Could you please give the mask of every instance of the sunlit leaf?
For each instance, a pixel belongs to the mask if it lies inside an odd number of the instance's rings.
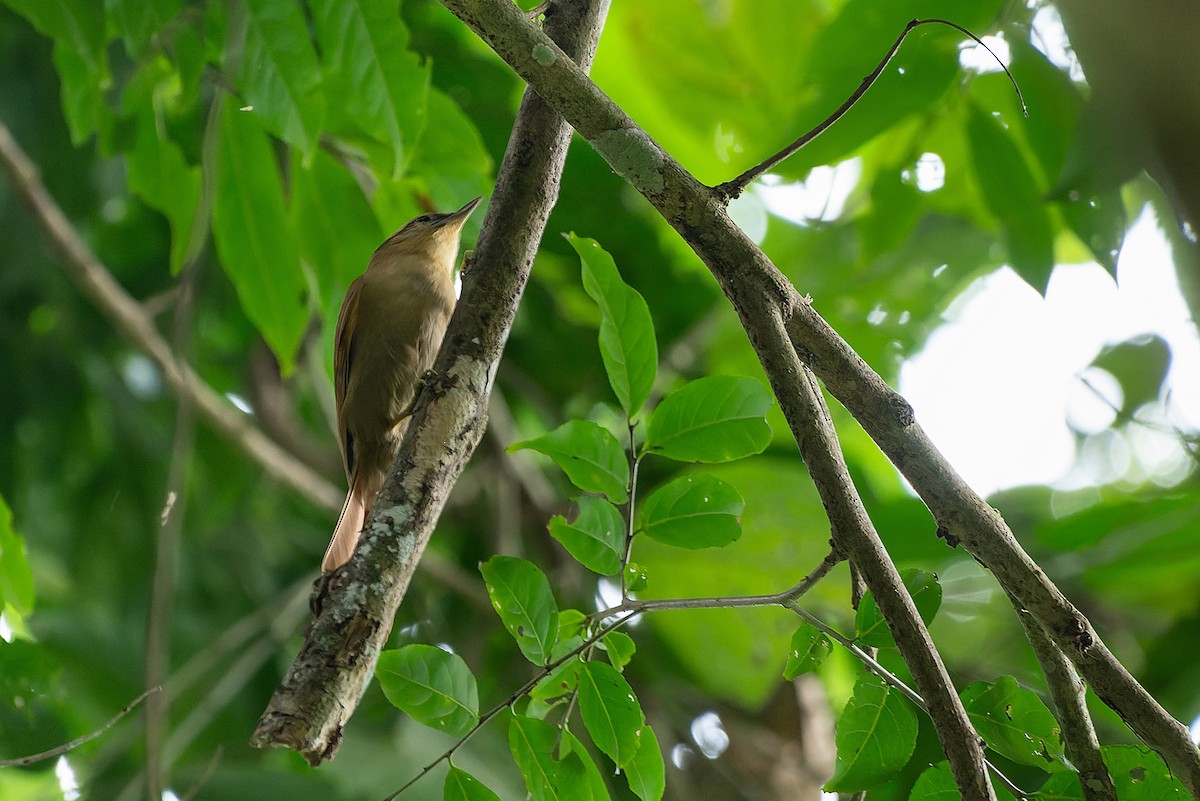
[[[454,736],[463,736],[478,721],[478,692],[475,678],[461,657],[431,645],[411,644],[396,650],[385,651],[380,654],[376,674],[385,694],[391,703],[422,724]]]
[[[901,578],[912,599],[923,622],[929,625],[940,606],[942,598],[942,590],[935,574],[919,569],[909,568],[901,571]],[[855,637],[860,643],[875,647],[887,647],[894,644],[891,634],[872,594],[868,591],[860,604],[856,614]]]
[[[580,257],[584,288],[601,309],[599,345],[611,386],[628,417],[636,416],[645,402],[654,383],[657,365],[657,347],[649,307],[639,293],[623,281],[612,258],[595,240],[568,235],[567,239]]]
[[[580,711],[585,725],[597,747],[614,761],[618,767],[624,768],[633,760],[638,749],[640,732],[646,720],[631,687],[621,674],[609,664],[597,661],[589,661],[579,675],[579,699]]]
[[[500,801],[500,798],[485,785],[469,774],[452,764],[447,773],[443,786],[443,801]]]
[[[688,474],[675,479],[657,490],[648,498],[642,510],[639,522],[639,531],[654,539],[669,545],[693,549],[724,546],[737,540],[741,534],[741,515],[744,509],[744,500],[733,486],[712,475],[702,474]]]
[[[918,726],[913,708],[899,691],[873,676],[862,676],[855,686],[853,696],[837,721],[835,739],[837,750],[836,772],[824,788],[829,792],[854,792],[867,789],[888,779],[906,764],[915,747]]]
[[[509,453],[524,449],[532,449],[551,457],[564,471],[575,486],[584,491],[602,493],[615,502],[622,503],[628,498],[629,464],[624,450],[612,434],[597,424],[586,420],[570,420],[544,436],[509,445]]]
[[[1002,676],[993,683],[975,682],[963,689],[960,694],[964,707],[977,732],[993,750],[1016,762],[1047,770],[1054,768],[1062,759],[1061,731],[1058,722],[1039,697],[1031,691],[1020,687],[1013,676]]]
[[[590,570],[602,575],[613,575],[620,570],[625,540],[625,526],[623,516],[611,503],[599,498],[586,496],[578,499],[579,512],[574,521],[569,522],[561,515],[550,518],[549,527],[550,534],[563,545],[574,558]]]
[[[641,730],[637,752],[634,757],[626,766],[625,770],[630,789],[643,801],[661,801],[665,788],[665,766],[657,737],[651,727],[647,723]]]
[[[764,415],[773,403],[773,398],[760,382],[748,377],[710,376],[692,381],[664,398],[655,410],[648,425],[645,451],[681,461],[710,462],[724,462],[759,453],[769,444],[772,434]]]
[[[493,607],[527,659],[536,664],[543,664],[550,658],[557,634],[558,608],[548,581],[542,571],[530,562],[519,558],[496,555],[480,566]]]
[[[807,622],[799,628],[793,636],[785,667],[783,673],[784,678],[790,681],[801,675],[812,671],[819,667],[832,650],[832,644],[828,636]]]

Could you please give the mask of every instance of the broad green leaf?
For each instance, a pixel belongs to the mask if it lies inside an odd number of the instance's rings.
[[[631,660],[636,649],[636,645],[630,636],[620,631],[613,631],[605,636],[598,644],[605,650],[613,667],[620,671]]]
[[[361,188],[347,169],[328,153],[318,150],[307,167],[297,157],[292,160],[292,196],[290,218],[299,241],[301,253],[316,277],[322,304],[339,306],[348,285],[364,271],[373,252],[385,237]]]
[[[1009,258],[1017,274],[1044,295],[1054,265],[1053,228],[1043,193],[1023,155],[999,120],[973,105],[967,121],[967,133],[971,146],[974,169],[987,205],[1003,226]]]
[[[558,618],[557,640],[562,641],[584,636],[589,617],[579,610],[569,608],[560,611]]]
[[[1002,676],[995,683],[976,682],[963,689],[960,696],[968,715],[976,730],[989,747],[1011,760],[1045,770],[1057,769],[1063,758],[1060,727],[1053,715],[1035,693],[1020,687],[1013,676]]]
[[[160,130],[155,109],[147,106],[138,113],[135,144],[125,155],[127,167],[126,178],[130,189],[167,218],[171,231],[171,249],[170,264],[172,273],[177,274],[188,257],[200,194],[201,182],[200,169],[187,164],[179,146]]]
[[[271,133],[310,156],[317,145],[325,114],[324,98],[320,91],[321,75],[303,11],[293,0],[247,0],[230,6],[229,20],[229,41],[226,46],[223,63],[239,88],[243,102]]]
[[[601,308],[599,345],[610,384],[629,419],[638,414],[652,389],[657,367],[657,347],[649,308],[642,296],[622,280],[612,257],[594,240],[568,234],[567,239],[580,257],[583,283],[586,292]]]
[[[542,571],[530,562],[519,558],[497,555],[482,564],[480,568],[493,606],[528,660],[539,665],[545,664],[550,657],[557,633],[558,611],[549,583]]]
[[[543,721],[515,714],[510,721],[508,733],[510,750],[534,801],[557,801],[562,797],[556,788],[559,764],[553,757],[559,738],[557,728]]]
[[[733,486],[713,476],[705,474],[689,474],[677,478],[655,491],[647,500],[642,510],[639,530],[654,539],[667,544],[690,549],[725,546],[737,540],[741,534],[741,515],[744,509],[744,500]]]
[[[124,41],[127,53],[134,58],[139,58],[149,45],[153,36],[161,30],[167,22],[173,19],[182,9],[182,0],[104,0],[108,14]]]
[[[853,696],[837,721],[835,739],[837,750],[837,761],[834,775],[824,788],[829,792],[855,792],[868,789],[890,778],[906,764],[915,749],[918,724],[911,706],[901,693],[873,676],[862,676],[855,686]]]
[[[633,759],[626,765],[625,772],[630,789],[643,801],[661,801],[665,788],[665,766],[657,737],[648,723],[640,729],[638,749]]]
[[[392,704],[422,724],[457,737],[464,735],[478,720],[478,692],[475,678],[461,657],[431,645],[411,644],[396,650],[388,650],[380,654],[376,674],[386,696]]]
[[[610,801],[610,796],[606,785],[590,753],[568,728],[563,730],[559,770],[556,782],[557,788],[562,798],[583,801]]]
[[[238,111],[227,98],[219,116],[215,198],[212,223],[216,246],[223,268],[233,283],[244,311],[274,351],[284,375],[290,373],[297,348],[308,322],[307,287],[300,265],[294,237],[287,223],[279,171],[268,139],[251,115]]]
[[[443,801],[500,801],[499,797],[485,785],[471,775],[451,764],[447,773],[443,787]]]
[[[1118,798],[1122,801],[1169,801],[1173,799],[1187,800],[1189,795],[1178,779],[1173,776],[1170,770],[1155,752],[1133,745],[1111,745],[1101,747],[1101,755],[1109,769],[1117,791]]]
[[[363,0],[310,0],[315,32],[326,74],[329,96],[339,100],[338,112],[369,136],[388,146],[388,156],[380,172],[395,179],[401,175],[426,124],[431,66],[408,49],[409,35],[395,4]]]
[[[644,715],[629,684],[617,670],[605,662],[589,661],[579,675],[579,702],[582,719],[596,746],[613,760],[619,768],[624,768],[632,761],[638,749],[640,732],[645,723]]]
[[[1055,773],[1041,786],[1033,797],[1037,801],[1087,801],[1083,794],[1080,774],[1070,770],[1063,770]],[[1123,799],[1126,796],[1118,796]]]
[[[1172,353],[1170,345],[1159,335],[1144,335],[1108,346],[1092,361],[1092,365],[1108,372],[1120,383],[1123,398],[1119,410],[1122,415],[1132,416],[1140,407],[1156,400],[1159,396],[1171,365]]]
[[[34,599],[34,591],[32,573],[27,559],[24,541],[13,528],[11,511],[3,497],[0,497],[0,612],[7,603],[21,615],[28,615],[32,610]]]
[[[942,590],[935,574],[917,569],[909,568],[901,571],[901,577],[905,586],[912,598],[922,621],[927,624],[931,622],[940,606],[942,598]],[[872,594],[868,592],[864,597],[856,613],[855,638],[862,644],[874,647],[888,647],[894,645],[892,636]]]
[[[512,452],[524,449],[532,449],[551,457],[564,471],[575,486],[587,492],[602,493],[616,503],[622,503],[628,499],[629,466],[625,451],[611,433],[595,423],[585,420],[571,420],[543,436],[510,445],[507,451]]]
[[[449,208],[461,203],[463,198],[490,193],[493,161],[475,124],[448,95],[434,87],[430,87],[426,105],[428,121],[411,155],[408,170],[422,185],[438,207]]]
[[[105,110],[104,95],[111,82],[105,51],[107,41],[103,5],[93,0],[5,0],[7,5],[30,21],[37,30],[54,40],[53,57],[55,66],[62,81],[61,101],[73,144],[80,145],[95,131]]]
[[[832,644],[828,636],[807,622],[799,628],[793,636],[783,675],[789,682],[798,676],[812,671],[819,667],[832,650]]]
[[[770,443],[771,430],[764,416],[773,402],[772,396],[757,380],[746,377],[712,376],[695,380],[665,397],[655,410],[648,424],[645,451],[681,461],[708,462],[726,462],[759,453]]]
[[[611,503],[599,498],[587,496],[578,499],[579,511],[575,520],[569,523],[562,515],[554,516],[549,523],[549,530],[552,537],[561,543],[574,558],[590,570],[601,575],[613,575],[620,570],[625,540],[625,523],[621,513]]]

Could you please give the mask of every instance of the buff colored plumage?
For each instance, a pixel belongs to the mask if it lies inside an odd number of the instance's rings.
[[[461,227],[481,199],[477,198],[451,214],[424,214],[410,221],[376,249],[364,274],[350,284],[340,312],[335,335],[334,377],[339,443],[349,484],[346,501],[321,567],[332,572],[351,557],[367,514],[378,493],[401,440],[421,378],[432,366],[455,304],[453,277]]]

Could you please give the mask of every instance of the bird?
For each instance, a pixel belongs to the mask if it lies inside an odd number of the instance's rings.
[[[462,227],[482,198],[476,198],[452,213],[425,213],[411,220],[382,243],[373,254],[364,273],[348,287],[335,328],[334,367],[336,422],[340,450],[348,482],[347,496],[321,567],[326,574],[339,568],[351,558],[367,515],[381,487],[405,430],[422,377],[431,369],[456,303],[453,275]]]

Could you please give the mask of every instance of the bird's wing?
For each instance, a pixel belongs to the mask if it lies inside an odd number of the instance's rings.
[[[362,277],[358,277],[349,287],[340,310],[335,331],[334,367],[335,403],[340,448],[348,479],[353,477],[355,459],[352,438],[344,417],[344,405],[355,348],[354,338],[357,327],[359,303],[363,281]]]

